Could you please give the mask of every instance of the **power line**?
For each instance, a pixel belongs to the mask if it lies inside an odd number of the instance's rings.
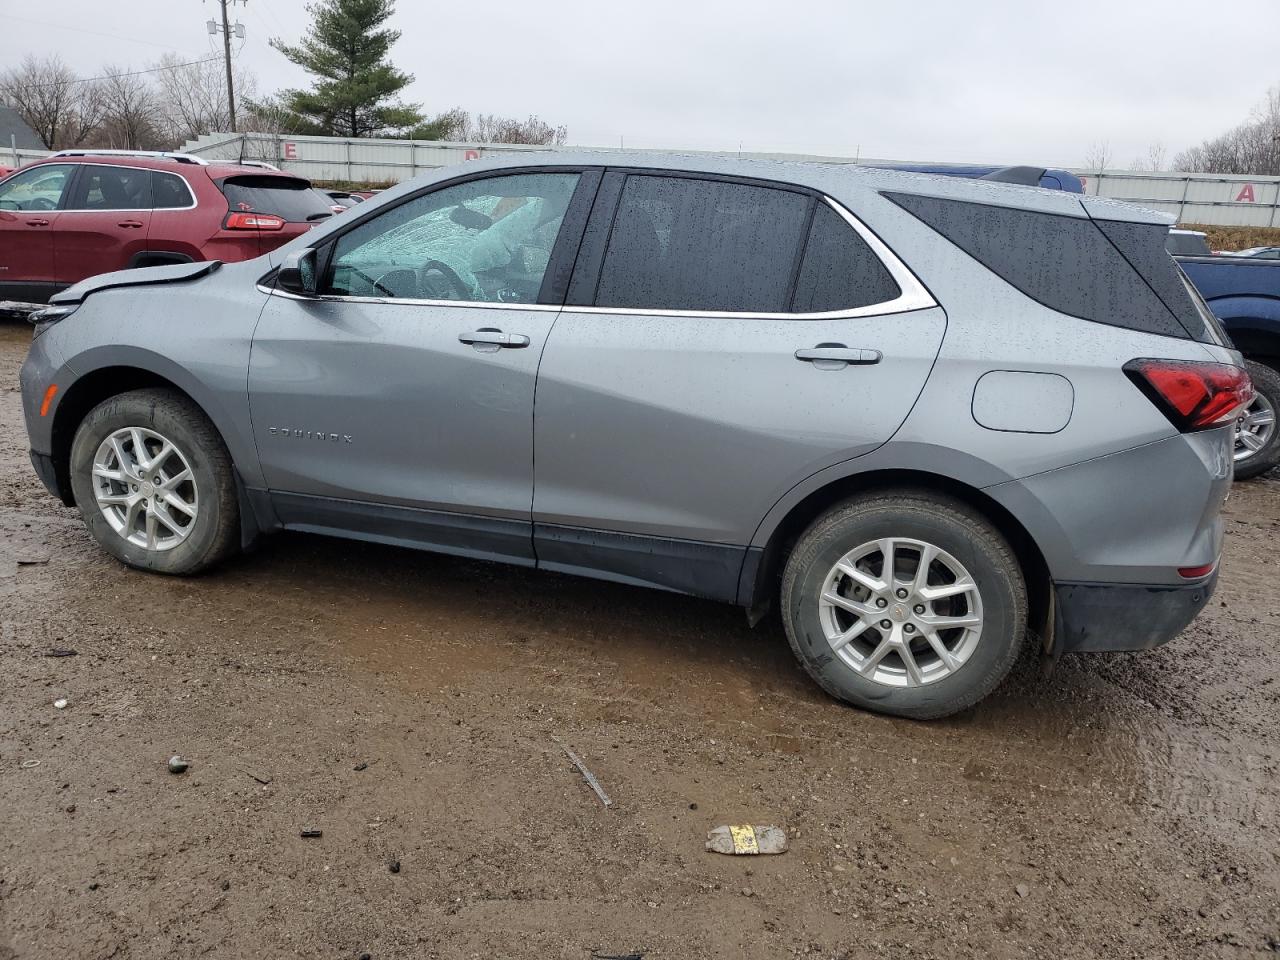
[[[132,43],[146,45],[172,51],[172,46],[132,37],[79,27],[61,23],[53,23],[20,16],[6,12],[4,16],[5,20],[13,20],[46,27],[53,29],[67,30]]]
[[[169,70],[185,66],[213,62],[223,59],[219,57],[209,57],[209,58],[161,66],[140,70],[86,78],[77,78],[67,82],[69,84],[84,83],[130,76],[140,75]],[[60,80],[55,82],[34,84],[23,84],[23,89],[48,87],[64,85]]]

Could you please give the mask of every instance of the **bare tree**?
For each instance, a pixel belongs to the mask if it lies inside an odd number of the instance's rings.
[[[567,126],[553,126],[533,115],[522,121],[491,114],[472,114],[457,106],[416,127],[410,134],[413,139],[446,140],[485,143],[502,143],[540,145],[564,145],[567,137]]]
[[[1280,175],[1280,87],[1271,89],[1264,99],[1253,111],[1249,119],[1223,134],[1183,151],[1175,157],[1173,167],[1179,171],[1255,175]]]
[[[1112,156],[1109,142],[1095,141],[1090,147],[1084,158],[1084,168],[1091,170],[1103,171],[1109,167]]]
[[[108,66],[103,69],[104,79],[100,82],[105,112],[103,131],[110,146],[125,149],[150,149],[167,145],[160,129],[162,113],[155,91],[142,75],[117,66]]]
[[[11,105],[40,138],[47,149],[55,149],[80,145],[97,129],[103,118],[103,106],[100,87],[95,82],[79,80],[71,69],[55,54],[41,59],[29,54],[19,66],[0,75],[0,98]]]
[[[1166,150],[1162,142],[1156,141],[1149,146],[1145,155],[1132,161],[1130,168],[1135,171],[1150,172],[1159,172],[1166,169]]]
[[[208,133],[230,129],[230,113],[227,101],[225,74],[221,61],[214,59],[192,63],[184,62],[175,54],[167,53],[157,61],[154,77],[158,98],[158,121],[165,135],[175,146]],[[243,104],[255,96],[255,84],[252,77],[237,69],[232,69],[239,113],[244,113]]]

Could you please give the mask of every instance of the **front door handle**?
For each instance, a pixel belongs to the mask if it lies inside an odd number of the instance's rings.
[[[118,226],[128,228],[140,228],[144,225],[140,222],[135,220],[126,220],[118,222]]]
[[[812,362],[824,368],[840,368],[846,365],[869,365],[878,363],[882,358],[881,352],[873,349],[857,348],[849,348],[842,344],[834,343],[822,343],[813,348],[796,350],[794,355],[797,360]]]
[[[491,351],[500,348],[523,348],[529,346],[531,338],[522,334],[509,334],[495,328],[483,328],[473,332],[459,334],[458,338],[460,342],[474,346],[478,349]]]
[[[30,219],[26,221],[27,225],[41,227],[48,226],[50,222],[47,219],[38,218],[34,219]]]

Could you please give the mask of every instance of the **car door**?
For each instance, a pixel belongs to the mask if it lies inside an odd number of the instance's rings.
[[[56,256],[59,281],[72,284],[87,277],[129,268],[135,257],[146,252],[152,200],[151,171],[143,168],[83,162],[80,166],[56,230]]]
[[[563,297],[600,172],[544,168],[463,177],[363,217],[352,211],[352,224],[321,247],[320,297],[307,299],[278,294],[270,297],[255,332],[249,374],[249,394],[260,463],[278,515],[286,527],[356,532],[380,539],[429,545],[446,551],[532,562],[531,534],[533,394],[538,361]]]
[[[825,467],[863,455],[887,441],[906,417],[940,348],[946,317],[913,275],[866,227],[835,201],[795,187],[687,175],[610,171],[602,184],[567,303],[550,336],[539,373],[535,428],[535,545],[541,566],[609,576],[726,599],[735,598],[741,562],[759,522],[788,489]]]
[[[74,170],[72,164],[40,164],[17,172],[0,184],[0,299],[45,301],[57,288],[55,257],[55,233],[66,188]]]

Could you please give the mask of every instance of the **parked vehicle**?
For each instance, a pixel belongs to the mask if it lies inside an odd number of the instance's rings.
[[[190,155],[119,151],[64,151],[21,168],[0,182],[0,299],[45,302],[51,294],[89,276],[135,267],[209,260],[236,261],[253,258],[304,233],[333,212],[304,179],[259,166],[214,164]]]
[[[1238,419],[1234,452],[1235,474],[1238,479],[1249,479],[1268,472],[1280,464],[1280,431],[1277,427],[1277,413],[1280,409],[1280,261],[1254,257],[1214,256],[1208,257],[1177,258],[1180,265],[1222,324],[1234,346],[1242,352],[1255,389],[1255,398]]]
[[[1170,229],[1166,241],[1166,248],[1170,254],[1177,256],[1207,256],[1212,255],[1205,232],[1182,229]]]
[[[264,533],[285,528],[397,544],[674,590],[744,605],[755,622],[776,600],[794,653],[825,691],[861,707],[920,719],[947,715],[980,701],[1005,678],[1031,630],[1047,653],[1151,648],[1174,637],[1211,597],[1216,581],[1235,418],[1251,391],[1239,357],[1163,249],[1167,219],[1137,208],[1064,193],[844,166],[592,153],[486,160],[405,183],[254,262],[175,265],[98,277],[59,294],[43,313],[20,379],[34,467],[51,492],[78,507],[93,537],[126,565],[181,575],[205,570]]]
[[[345,208],[349,208],[359,203],[364,202],[366,198],[358,194],[342,191],[326,191],[326,195],[335,203],[341,205]]]
[[[1264,246],[1262,247],[1255,247],[1228,253],[1229,256],[1270,260],[1280,260],[1280,246]]]
[[[1025,174],[1035,172],[1031,181],[1007,179],[1003,182],[1017,182],[1071,193],[1084,194],[1084,186],[1079,177],[1064,170],[1033,167],[1000,167],[988,165],[956,164],[896,164],[884,168],[908,172],[922,173],[976,179],[997,179],[1012,171],[1018,171]]]

